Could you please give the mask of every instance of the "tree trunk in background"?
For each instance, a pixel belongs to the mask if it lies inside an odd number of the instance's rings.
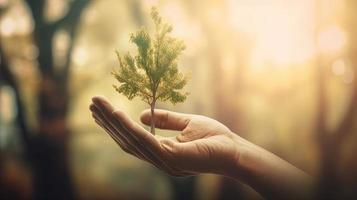
[[[38,117],[39,121],[39,134],[34,137],[31,144],[32,146],[32,150],[31,155],[34,168],[34,195],[35,199],[76,199],[71,178],[68,156],[68,140],[70,136],[66,121],[68,106],[68,92],[63,82],[54,82],[54,79],[49,79],[44,77],[42,81],[41,88],[38,95],[39,107]]]
[[[344,196],[343,191],[346,186],[341,179],[340,169],[342,169],[341,160],[341,153],[343,149],[344,143],[353,132],[354,125],[357,119],[357,68],[354,66],[357,64],[356,53],[357,41],[355,36],[356,32],[357,16],[354,11],[357,7],[357,2],[353,0],[346,0],[347,6],[346,5],[347,10],[346,14],[348,27],[349,43],[348,52],[346,56],[353,68],[353,75],[355,78],[352,83],[351,88],[351,97],[346,107],[345,113],[340,118],[340,123],[332,130],[328,129],[327,120],[328,114],[327,80],[326,71],[326,66],[331,63],[325,63],[321,56],[318,56],[316,64],[317,64],[317,71],[316,75],[318,80],[317,85],[317,111],[315,137],[319,155],[320,162],[319,169],[319,178],[317,188],[317,199],[347,199]],[[316,0],[316,23],[317,21],[316,35],[317,37],[320,28],[319,25],[321,4],[321,0]],[[347,198],[356,200],[357,196]]]
[[[173,194],[174,200],[194,200],[196,199],[195,190],[196,179],[195,177],[179,178],[171,177],[170,180],[171,183],[173,188]]]
[[[18,86],[12,73],[10,70],[7,58],[3,50],[2,42],[2,38],[0,36],[0,88],[4,85],[8,85],[13,89],[15,98],[15,103],[18,107],[18,111],[16,116],[16,120],[19,128],[21,132],[21,135],[23,139],[22,141],[25,148],[27,147],[26,144],[28,144],[28,130],[24,119],[23,112],[23,108],[21,103],[19,100],[19,91]],[[0,198],[7,199],[23,199],[27,198],[26,194],[23,194],[21,189],[16,183],[16,181],[9,182],[9,177],[5,172],[6,155],[2,153],[2,149],[0,149]]]
[[[55,22],[50,23],[45,20],[43,15],[45,7],[45,1],[29,0],[27,2],[33,18],[34,28],[33,32],[35,44],[38,49],[38,59],[41,82],[37,96],[38,108],[38,130],[31,131],[27,126],[25,116],[25,111],[19,89],[14,77],[8,67],[2,67],[6,60],[1,50],[1,74],[5,75],[6,82],[15,90],[15,98],[18,110],[16,120],[20,128],[21,138],[24,145],[24,151],[30,162],[33,172],[34,199],[76,199],[71,178],[70,168],[68,158],[68,140],[70,135],[66,121],[69,102],[68,88],[69,72],[69,68],[76,32],[79,22],[81,13],[91,0],[75,0],[70,2],[69,9],[67,13],[62,18]],[[53,40],[55,33],[59,30],[67,31],[70,39],[70,43],[66,55],[65,62],[60,71],[55,70]]]
[[[325,142],[319,145],[319,150],[320,168],[318,184],[318,189],[317,194],[319,199],[338,199],[340,191],[340,186],[338,170],[340,154],[339,154],[341,147],[338,145],[333,144],[333,142]]]

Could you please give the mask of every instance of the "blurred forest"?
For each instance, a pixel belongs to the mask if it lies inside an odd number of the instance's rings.
[[[357,0],[302,0],[298,1],[268,0],[214,0],[206,1],[180,0],[0,0],[0,191],[0,199],[217,199],[262,199],[249,187],[229,179],[213,175],[204,175],[188,178],[172,178],[151,166],[124,153],[92,120],[88,107],[93,95],[104,95],[138,121],[139,113],[148,106],[139,100],[130,101],[115,92],[111,85],[116,81],[109,74],[117,64],[115,50],[122,52],[136,50],[129,42],[129,34],[142,26],[151,26],[149,14],[151,6],[157,6],[165,19],[174,26],[174,35],[184,40],[187,47],[180,60],[180,68],[191,76],[187,89],[191,93],[186,102],[175,106],[164,103],[158,104],[159,108],[204,115],[217,119],[241,136],[265,148],[317,178],[317,199],[357,199],[357,162],[354,155],[357,150],[357,37]],[[161,135],[174,135],[174,132],[157,131]]]

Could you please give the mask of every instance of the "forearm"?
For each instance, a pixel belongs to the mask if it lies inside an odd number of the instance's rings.
[[[271,153],[241,138],[237,138],[237,143],[240,153],[237,162],[237,170],[233,175],[236,179],[245,183],[253,188],[265,197],[271,199],[306,199],[311,197],[312,185],[312,180],[310,176],[301,170]]]

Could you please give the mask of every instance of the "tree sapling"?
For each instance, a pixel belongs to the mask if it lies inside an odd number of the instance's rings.
[[[151,13],[151,17],[155,26],[154,36],[151,36],[146,28],[142,28],[135,33],[131,34],[130,38],[130,42],[134,43],[137,47],[137,54],[133,57],[129,52],[122,57],[117,51],[117,55],[119,62],[119,70],[113,70],[112,74],[120,84],[119,86],[113,85],[116,91],[124,95],[130,100],[135,97],[139,97],[145,102],[150,105],[151,111],[151,133],[155,135],[155,107],[157,100],[162,101],[169,101],[173,104],[184,101],[189,93],[180,91],[187,84],[187,79],[183,74],[178,71],[178,66],[177,61],[179,56],[185,48],[184,42],[171,36],[172,26],[163,21],[156,8],[152,8]]]

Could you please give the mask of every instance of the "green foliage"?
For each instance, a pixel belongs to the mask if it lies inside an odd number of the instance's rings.
[[[166,23],[164,23],[156,8],[152,8],[151,17],[155,26],[155,32],[154,36],[151,36],[146,28],[142,28],[138,31],[130,36],[130,41],[136,45],[138,50],[137,55],[133,56],[128,53],[121,57],[117,51],[117,55],[119,62],[119,69],[111,72],[121,85],[118,86],[114,85],[116,91],[128,97],[130,100],[136,97],[140,97],[144,101],[153,106],[155,106],[156,100],[165,101],[169,101],[174,104],[185,100],[188,94],[180,91],[186,85],[187,81],[186,77],[178,71],[177,61],[179,56],[185,48],[184,42],[171,36],[172,26]]]

